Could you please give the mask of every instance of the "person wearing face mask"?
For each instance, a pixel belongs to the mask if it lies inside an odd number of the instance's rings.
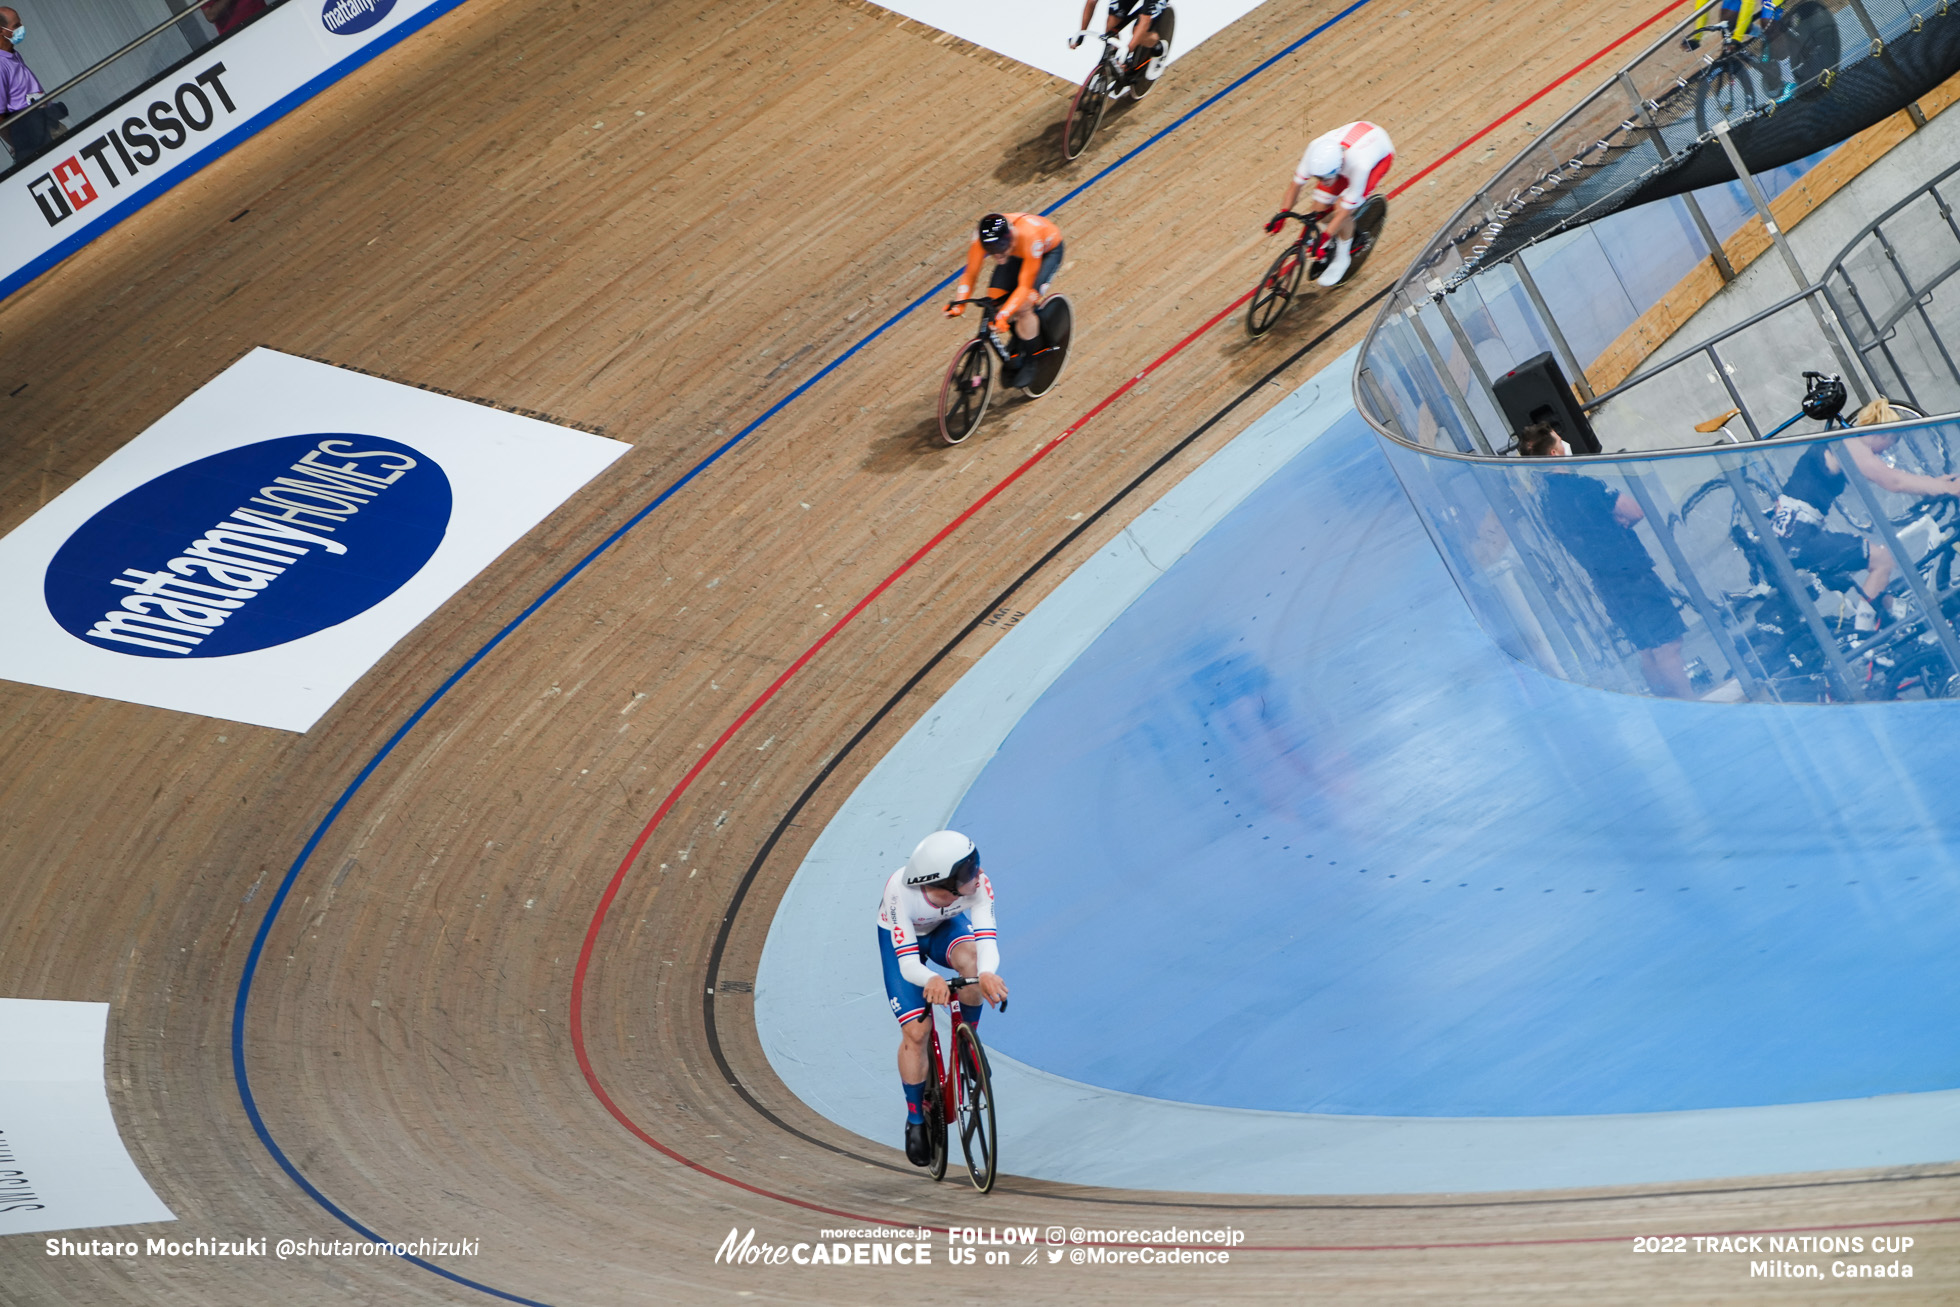
[[[44,151],[51,142],[52,130],[45,109],[37,107],[26,113],[43,95],[43,88],[16,49],[26,36],[26,29],[18,10],[0,6],[0,122],[0,136],[17,161],[30,158]]]

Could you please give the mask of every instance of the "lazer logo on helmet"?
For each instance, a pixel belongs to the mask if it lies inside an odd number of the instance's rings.
[[[291,642],[349,620],[385,600],[420,571],[444,539],[453,506],[448,477],[426,454],[389,439],[347,433],[314,433],[258,442],[185,464],[129,492],[89,518],[53,555],[43,587],[48,610],[65,631],[95,647],[148,658],[206,658],[245,653]]]
[[[322,12],[322,22],[327,31],[336,35],[353,35],[372,28],[383,20],[394,7],[396,0],[327,0]]]

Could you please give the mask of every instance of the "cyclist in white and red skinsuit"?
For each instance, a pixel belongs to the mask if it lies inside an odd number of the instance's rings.
[[[1325,231],[1334,238],[1334,249],[1317,283],[1325,288],[1338,284],[1349,268],[1356,210],[1375,192],[1393,164],[1393,143],[1384,129],[1364,120],[1344,125],[1311,141],[1285,193],[1282,209],[1265,226],[1270,234],[1281,230],[1302,189],[1311,181],[1316,184],[1308,206],[1310,212],[1335,214]]]
[[[980,868],[978,850],[967,836],[948,830],[930,834],[886,883],[878,915],[879,943],[890,1007],[901,1028],[898,1067],[907,1103],[906,1151],[914,1165],[929,1164],[931,1145],[922,1110],[924,1085],[931,1071],[927,1040],[931,1027],[930,1005],[949,1003],[954,996],[945,978],[926,967],[926,959],[978,981],[958,991],[961,1021],[977,1026],[983,1001],[999,1003],[1009,992],[999,976],[992,884]]]

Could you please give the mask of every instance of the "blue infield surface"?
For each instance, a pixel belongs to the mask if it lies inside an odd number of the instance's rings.
[[[1650,701],[1554,682],[1509,660],[1478,630],[1362,422],[1351,412],[1251,495],[1123,612],[1026,712],[960,803],[951,823],[977,837],[1000,892],[1003,969],[1016,987],[1012,1018],[991,1024],[991,1044],[1034,1068],[1105,1089],[1218,1107],[1410,1117],[1644,1113],[1831,1100],[1960,1087],[1960,867],[1960,704],[1806,708]]]

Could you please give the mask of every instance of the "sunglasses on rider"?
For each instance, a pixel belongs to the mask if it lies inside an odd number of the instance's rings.
[[[953,865],[950,876],[954,883],[962,888],[972,883],[979,876],[981,869],[977,845],[972,851]]]

